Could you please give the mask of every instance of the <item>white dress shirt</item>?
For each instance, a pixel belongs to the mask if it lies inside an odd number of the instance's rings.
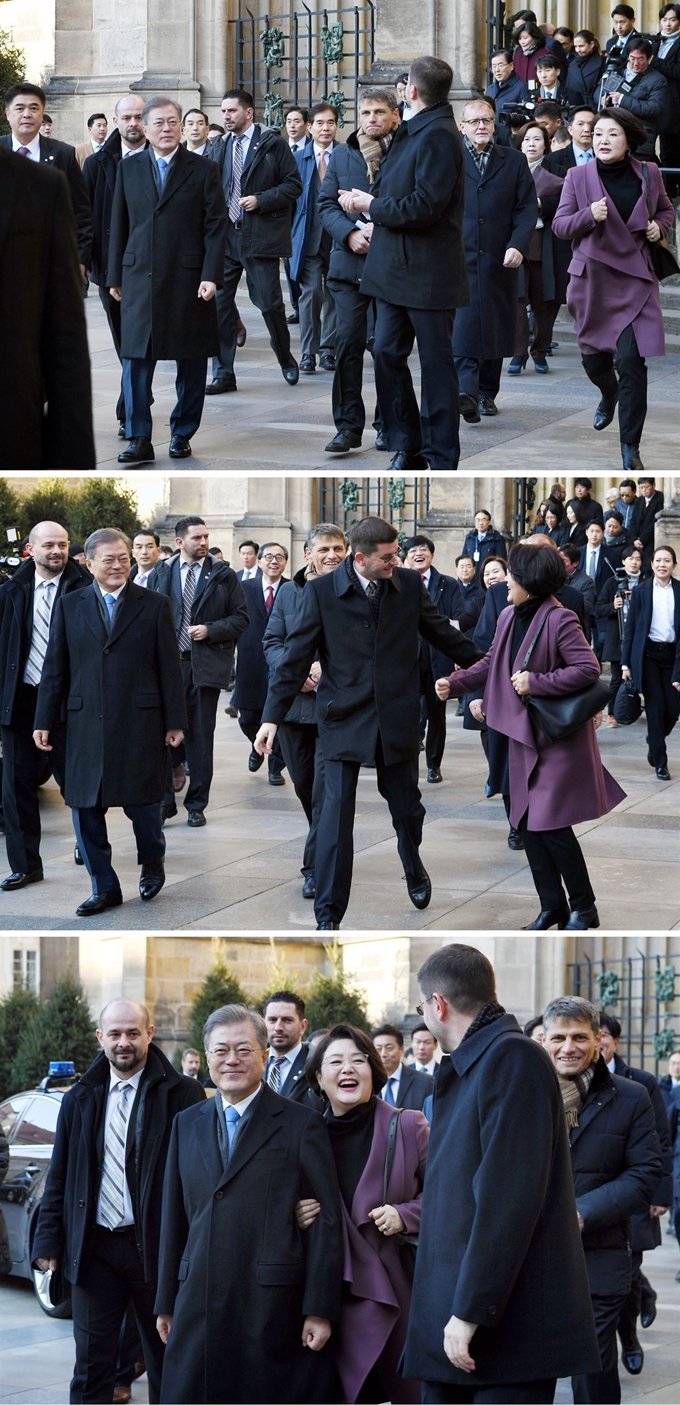
[[[272,589],[274,593],[273,599],[276,599],[276,594],[281,583],[281,577],[276,582],[272,583],[267,582],[263,573],[261,581],[265,602],[269,590]]]
[[[144,1069],[141,1069],[129,1079],[122,1079],[116,1070],[110,1065],[110,1080],[105,1114],[104,1137],[104,1146],[106,1146],[106,1139],[116,1100],[119,1096],[117,1092],[112,1099],[111,1092],[120,1082],[125,1082],[134,1090],[126,1127],[126,1148],[132,1117],[132,1103],[134,1103]],[[124,1180],[124,1209],[123,1218],[119,1227],[130,1226],[134,1224],[133,1208],[126,1176]],[[96,1223],[107,1227],[102,1211],[102,1194],[100,1189],[97,1206]]]
[[[107,595],[112,595],[115,601],[117,601],[120,595],[125,588],[126,582],[114,591],[104,590],[99,586],[97,582],[94,583],[99,592],[102,599]]]
[[[57,575],[44,579],[36,570],[34,580],[33,607],[33,621],[35,622],[39,597],[38,593],[39,589],[47,585],[52,584],[58,589],[59,583],[63,574],[63,570]],[[56,596],[56,588],[52,595],[52,609]]]
[[[257,566],[250,568],[243,568],[242,580],[256,579],[259,567]]]
[[[437,1060],[433,1057],[427,1064],[421,1064],[416,1061],[412,1066],[416,1071],[429,1074],[430,1076],[434,1076],[435,1071],[437,1067]]]
[[[150,148],[157,162],[162,158],[167,163],[166,170],[166,177],[167,175],[167,170],[179,147],[176,147],[173,152],[169,154],[159,153],[156,152],[152,146]]]
[[[130,156],[137,154],[146,149],[145,145],[143,143],[134,148],[127,145],[121,136],[121,153],[122,159],[126,159]]]
[[[20,141],[12,134],[12,148],[15,153],[23,146],[28,150],[28,159],[39,163],[41,158],[40,153],[40,132],[28,143],[24,143]]]
[[[244,132],[240,134],[240,139],[242,150],[242,169],[246,162],[249,146],[254,133],[254,123],[251,123],[250,127]],[[227,138],[235,136],[233,132]]]
[[[220,1092],[223,1110],[226,1112],[227,1108],[233,1106],[239,1114],[239,1118],[242,1118],[244,1113],[261,1091],[261,1085],[258,1085],[257,1089],[251,1094],[237,1103],[229,1103]],[[237,1128],[241,1123],[237,1124]]]
[[[191,569],[194,574],[194,584],[196,588],[200,574],[203,565],[203,561],[189,562],[180,558],[180,583],[182,595],[186,581],[186,572]]]
[[[385,1095],[389,1086],[396,1105],[399,1106],[399,1100],[398,1095],[402,1074],[403,1064],[400,1062],[394,1073],[389,1075],[386,1083],[381,1092],[381,1096],[385,1101]]]
[[[648,636],[651,642],[675,643],[675,599],[673,590],[670,581],[667,586],[662,586],[655,580],[653,584],[653,599],[651,624]]]
[[[302,1048],[301,1040],[295,1048],[288,1051],[284,1054],[280,1054],[270,1047],[270,1057],[275,1060],[282,1059],[286,1059],[286,1065],[280,1064],[280,1077],[279,1088],[282,1088],[291,1071],[294,1064]]]
[[[367,592],[368,588],[371,583],[368,579],[363,576],[355,565],[355,573],[357,577],[365,592]]]

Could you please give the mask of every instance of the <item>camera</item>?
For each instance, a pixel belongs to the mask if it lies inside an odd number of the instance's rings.
[[[619,49],[614,49],[608,54],[606,64],[600,87],[600,107],[607,107],[609,95],[620,90],[623,85],[626,62],[625,56]]]
[[[21,537],[17,527],[6,529],[7,547],[3,550],[0,546],[0,579],[9,579],[19,567],[23,564],[21,552]]]

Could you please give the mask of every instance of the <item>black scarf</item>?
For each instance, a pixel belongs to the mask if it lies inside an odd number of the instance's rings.
[[[337,1171],[341,1195],[346,1207],[350,1212],[355,1193],[369,1157],[372,1143],[377,1099],[373,1095],[367,1103],[362,1103],[336,1118],[329,1107],[325,1115]]]
[[[626,155],[620,162],[605,163],[597,159],[597,170],[607,193],[624,223],[628,221],[641,195],[641,183],[639,177],[631,165],[630,156]]]
[[[538,610],[545,602],[545,597],[531,597],[514,608],[514,623],[511,656],[511,660],[515,660],[522,643],[528,633],[534,618]]]
[[[462,1043],[480,1030],[495,1022],[506,1013],[505,1009],[497,1002],[488,1002],[480,1010],[463,1037]]]

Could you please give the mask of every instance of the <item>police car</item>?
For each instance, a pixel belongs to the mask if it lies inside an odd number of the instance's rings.
[[[9,1142],[10,1164],[4,1183],[0,1187],[0,1200],[7,1225],[10,1252],[13,1260],[12,1274],[32,1280],[39,1304],[47,1315],[54,1318],[71,1317],[71,1303],[69,1294],[55,1307],[50,1297],[51,1272],[43,1273],[31,1267],[32,1248],[40,1206],[55,1140],[57,1123],[63,1095],[79,1080],[72,1062],[50,1062],[48,1075],[35,1090],[16,1094],[0,1104],[0,1124]]]

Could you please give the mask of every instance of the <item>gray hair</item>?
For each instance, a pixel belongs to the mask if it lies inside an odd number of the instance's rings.
[[[547,1006],[542,1017],[543,1027],[545,1031],[553,1021],[567,1021],[574,1020],[580,1023],[588,1023],[595,1034],[599,1033],[600,1027],[600,1013],[597,1007],[589,1001],[583,998],[575,996],[564,996],[556,999]]]
[[[360,111],[364,101],[369,100],[384,103],[394,113],[398,107],[398,100],[393,89],[385,87],[375,86],[370,87],[362,88],[359,99],[358,106]]]
[[[466,103],[461,114],[461,121],[467,121],[466,114],[472,106],[481,104],[487,106],[494,115],[496,110],[494,102],[487,97],[482,95],[469,99]]]
[[[317,541],[323,538],[332,538],[341,540],[345,543],[345,534],[342,528],[335,524],[326,522],[316,524],[310,528],[305,543],[306,549],[311,549]]]
[[[87,560],[93,560],[98,545],[111,544],[121,541],[131,555],[132,549],[132,543],[125,533],[115,528],[100,528],[89,535],[84,544],[84,552]]]
[[[159,96],[154,96],[145,102],[142,113],[142,119],[143,125],[148,125],[149,114],[154,110],[172,106],[175,110],[180,120],[182,119],[182,107],[177,101],[169,97]]]
[[[240,1004],[228,1004],[219,1008],[210,1015],[205,1023],[203,1033],[205,1050],[208,1049],[211,1034],[214,1028],[221,1025],[230,1026],[240,1024],[248,1019],[252,1024],[259,1044],[262,1050],[266,1050],[268,1043],[268,1036],[266,1024],[261,1014],[257,1011],[239,1003]]]

